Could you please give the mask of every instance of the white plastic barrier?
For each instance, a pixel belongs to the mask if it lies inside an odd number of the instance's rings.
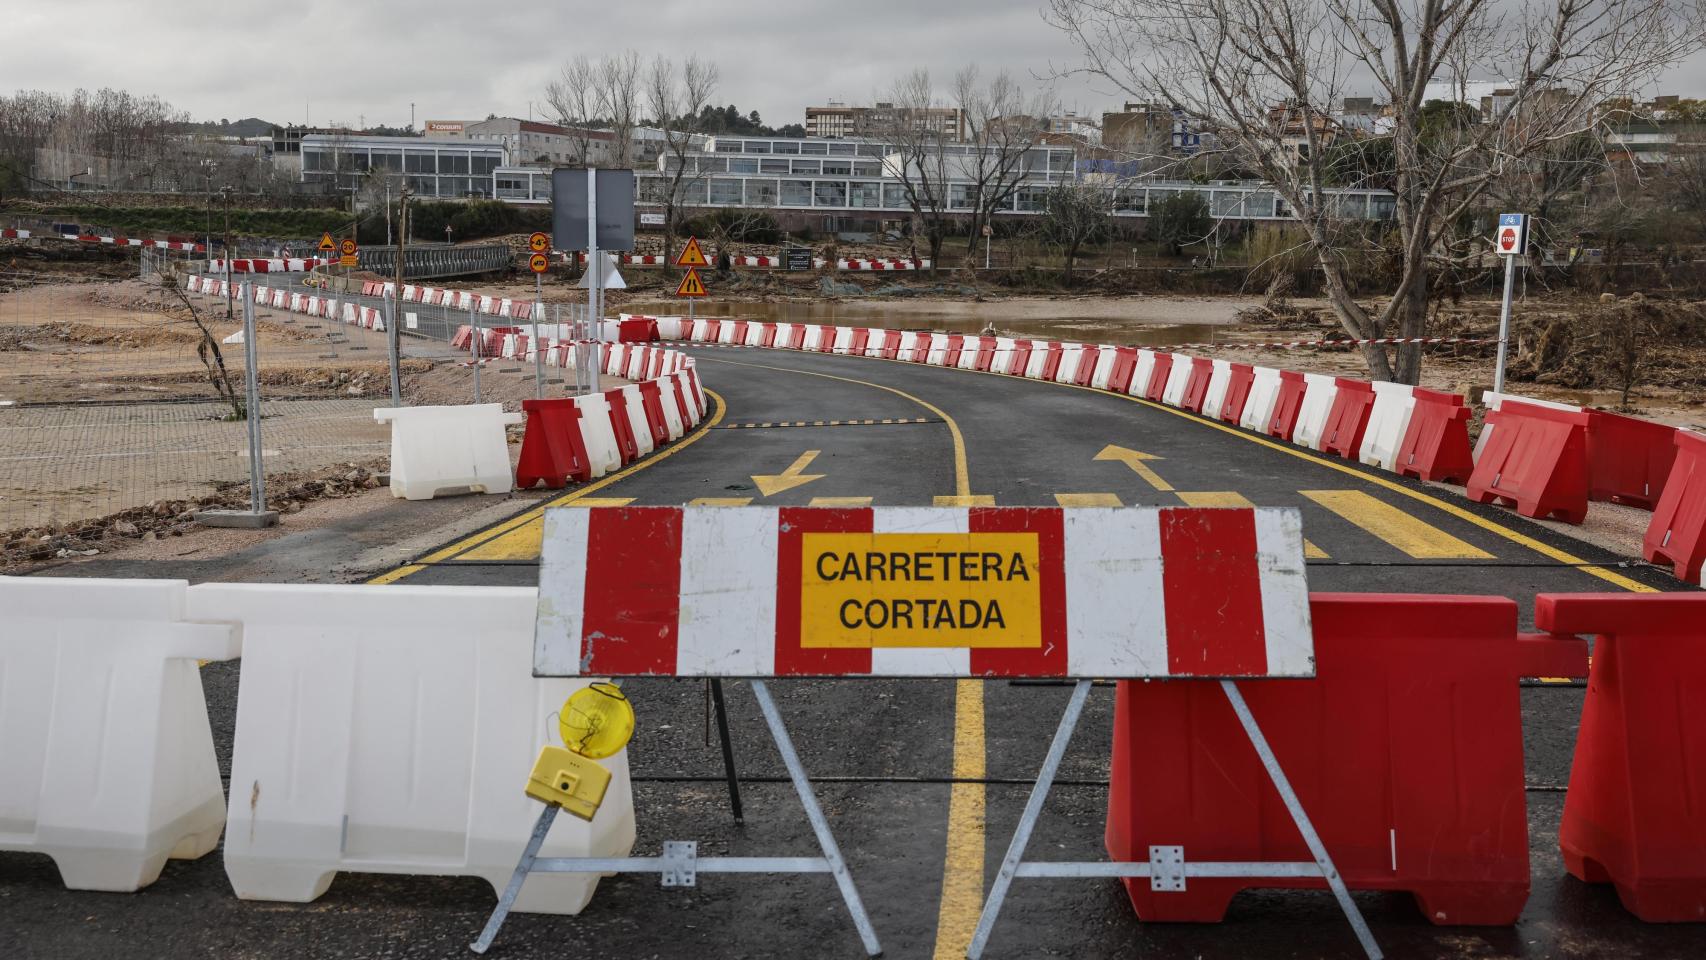
[[[591,475],[596,478],[621,467],[620,451],[610,417],[611,412],[608,401],[601,392],[575,397],[574,402],[580,413],[580,424],[582,436],[586,447]]]
[[[505,413],[501,404],[375,408],[375,421],[391,424],[390,489],[395,497],[417,500],[430,499],[444,492],[508,493],[513,485],[505,426],[523,422],[522,413]]]
[[[853,328],[837,326],[834,330],[834,337],[832,345],[832,352],[845,355],[850,353],[854,332]]]
[[[925,362],[930,365],[941,366],[945,364],[948,345],[948,334],[932,333],[928,335],[930,340]]]
[[[922,334],[915,331],[904,331],[901,336],[898,355],[898,359],[908,362],[912,362],[921,337],[927,338],[928,334]]]
[[[748,346],[759,347],[764,344],[764,334],[767,327],[772,328],[776,325],[757,321],[747,323],[746,335],[743,343]]]
[[[629,384],[620,388],[624,402],[624,408],[635,443],[638,455],[642,457],[656,449],[650,426],[647,420],[643,404],[643,397],[637,384]]]
[[[1046,367],[1049,354],[1050,341],[1033,341],[1032,350],[1022,375],[1031,379],[1042,379],[1043,372]]]
[[[826,335],[833,337],[833,329],[814,324],[806,326],[806,332],[802,344],[802,350],[810,352],[817,352],[821,350],[823,339]]]
[[[1266,433],[1270,425],[1273,412],[1281,387],[1280,370],[1257,366],[1253,370],[1253,379],[1240,420],[1240,426],[1259,432]]]
[[[1192,358],[1183,354],[1172,354],[1172,363],[1163,390],[1162,402],[1170,406],[1179,407],[1182,403],[1193,366]]]
[[[1072,382],[1085,349],[1084,345],[1077,343],[1063,343],[1061,351],[1061,359],[1055,372],[1054,381],[1058,383]]]
[[[613,376],[619,376],[624,368],[625,359],[628,352],[628,345],[618,342],[608,344],[601,372],[606,375]]]
[[[1097,389],[1105,390],[1109,388],[1112,372],[1117,356],[1116,348],[1109,346],[1101,346],[1097,348],[1097,357],[1091,379],[1091,386]]]
[[[1216,359],[1211,361],[1211,374],[1205,395],[1202,411],[1203,415],[1212,419],[1220,419],[1231,377],[1231,365],[1230,361]]]
[[[983,338],[977,335],[963,335],[960,350],[953,365],[960,370],[975,370],[976,366],[977,356],[982,344]]]
[[[662,412],[670,440],[680,439],[686,432],[687,415],[680,405],[672,381],[667,377],[659,381]]]
[[[685,322],[683,318],[673,317],[660,317],[655,319],[658,326],[660,338],[666,340],[678,340],[683,339],[683,335]]]
[[[773,346],[777,348],[786,348],[791,342],[793,334],[798,324],[778,322],[776,326],[776,335],[773,341]]]
[[[647,370],[651,359],[652,349],[642,346],[629,349],[623,376],[628,379],[634,381],[646,379]]]
[[[1359,462],[1378,466],[1389,471],[1393,469],[1415,405],[1412,385],[1380,381],[1372,383],[1375,398],[1371,408],[1362,444],[1358,452]]]
[[[999,374],[1007,374],[1011,373],[1016,354],[1016,338],[995,337],[995,353],[990,368],[991,372]]]
[[[1135,396],[1144,396],[1147,391],[1148,385],[1153,376],[1155,364],[1155,351],[1141,348],[1137,352],[1137,361],[1135,365],[1132,379],[1128,387],[1128,394]]]
[[[689,428],[697,425],[703,419],[704,399],[697,391],[695,378],[686,370],[670,375],[669,379],[679,382],[685,405],[683,409],[685,425]]]
[[[620,334],[619,321],[614,319],[603,319],[598,322],[599,338],[607,342],[614,342],[619,340]]]
[[[732,345],[736,343],[735,336],[737,329],[736,323],[733,319],[725,318],[719,318],[720,320],[715,340],[718,344]]]
[[[871,358],[883,358],[885,345],[890,331],[883,328],[868,328],[864,356]]]
[[[540,811],[521,789],[539,748],[556,740],[554,715],[568,694],[587,681],[538,680],[530,676],[536,591],[532,588],[203,584],[188,590],[192,617],[242,623],[244,643],[233,755],[225,867],[239,898],[307,902],[325,893],[337,871],[476,876],[503,890]],[[601,761],[613,774],[605,799],[592,823],[559,816],[541,852],[546,856],[624,856],[632,849],[635,826],[626,754]],[[521,891],[517,910],[577,914],[590,900],[599,878],[588,873],[532,876]]]
[[[1327,419],[1330,413],[1337,390],[1336,376],[1321,374],[1304,374],[1306,389],[1299,411],[1292,439],[1295,444],[1319,451]]]
[[[0,850],[42,852],[53,859],[67,888],[131,892],[154,882],[168,858],[195,859],[215,849],[224,823],[224,798],[196,659],[228,660],[241,654],[240,634],[228,625],[188,623],[184,581],[0,577]]]
[[[1515,400],[1525,404],[1575,412],[1580,412],[1582,407],[1546,400],[1542,400],[1514,394],[1484,391],[1482,401],[1487,410],[1498,410],[1505,399]],[[1485,445],[1490,438],[1495,425],[1487,424],[1483,428],[1477,439],[1473,452],[1474,459],[1478,461]]]

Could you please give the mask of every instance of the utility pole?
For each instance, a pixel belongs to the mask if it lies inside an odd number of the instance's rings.
[[[232,264],[232,250],[230,232],[230,186],[223,186],[220,192],[223,209],[223,234],[222,238],[225,272],[225,289],[227,296],[227,320],[234,319],[234,293],[231,282]]]
[[[402,405],[400,377],[400,327],[402,320],[401,296],[403,287],[405,257],[404,252],[408,229],[408,216],[407,205],[412,192],[406,184],[400,190],[399,201],[392,317],[388,330],[388,346],[390,357],[392,405],[397,408]]]

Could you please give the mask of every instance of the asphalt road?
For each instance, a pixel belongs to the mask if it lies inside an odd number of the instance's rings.
[[[539,503],[992,504],[1276,504],[1300,508],[1311,549],[1309,580],[1313,591],[1502,594],[1520,603],[1526,625],[1536,592],[1675,588],[1675,582],[1495,509],[1145,402],[1059,385],[859,358],[698,347],[701,378],[718,400],[711,423],[687,440],[609,480],[539,499]],[[959,956],[1069,692],[1065,686],[941,681],[799,681],[772,686],[890,957]],[[217,856],[169,865],[158,884],[134,896],[64,892],[47,858],[0,854],[0,957],[436,957],[458,955],[491,910],[492,892],[478,880],[341,875],[321,901],[306,905],[243,903],[230,896]],[[1642,925],[1623,911],[1609,887],[1587,887],[1564,874],[1555,843],[1582,689],[1558,682],[1522,689],[1533,892],[1515,928],[1434,927],[1405,893],[1356,894],[1388,957],[1695,957],[1706,954],[1706,927]],[[513,916],[493,955],[508,957],[861,957],[860,946],[828,877],[703,876],[692,891],[661,890],[654,875],[609,878],[579,918]],[[699,839],[701,853],[814,854],[811,835],[745,684],[727,685],[748,814],[743,828],[731,823],[701,683],[650,679],[629,685],[641,725],[631,749],[642,854],[665,839]],[[1326,892],[1247,891],[1220,925],[1139,924],[1116,882],[1019,880],[987,957],[1355,958],[1362,954]],[[1113,690],[1095,689],[1030,852],[1038,859],[1101,859]],[[418,584],[536,584],[539,504],[482,532],[422,551],[410,565],[345,573]],[[238,664],[210,664],[204,671],[222,764],[228,768]],[[763,497],[754,474],[819,477]],[[138,571],[95,564],[79,570],[94,576]],[[157,572],[221,579],[218,570]],[[974,799],[987,816],[962,815]]]

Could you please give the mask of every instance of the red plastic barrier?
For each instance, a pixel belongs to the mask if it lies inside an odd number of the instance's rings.
[[[932,336],[926,332],[920,332],[915,335],[913,347],[910,351],[900,357],[903,361],[922,364],[926,364]]]
[[[1046,351],[1045,360],[1040,371],[1040,379],[1047,381],[1055,380],[1063,355],[1064,348],[1058,341],[1045,341],[1043,345]]]
[[[626,397],[622,387],[603,392],[608,405],[608,413],[612,429],[615,435],[622,464],[631,463],[639,458],[639,451],[628,414]]]
[[[713,343],[718,342],[723,321],[718,319],[708,318],[706,321],[706,334],[704,342]]]
[[[974,369],[983,372],[989,371],[994,360],[997,342],[995,337],[989,336],[983,336],[978,338],[976,355],[974,361]]]
[[[1302,374],[1291,371],[1280,371],[1280,388],[1276,395],[1267,434],[1290,442],[1307,388],[1307,383]]]
[[[794,324],[790,330],[788,340],[782,346],[787,349],[798,350],[803,350],[803,343],[806,333],[806,329],[804,325]]]
[[[1013,361],[1007,368],[1010,375],[1023,377],[1028,364],[1035,345],[1031,340],[1014,340],[1013,345]]]
[[[731,336],[731,342],[736,345],[743,345],[745,344],[750,322],[745,320],[728,321],[732,325]]]
[[[660,381],[654,379],[639,383],[638,387],[641,395],[642,407],[653,438],[654,447],[660,447],[669,442],[670,438],[667,422],[664,412]]]
[[[1476,503],[1507,501],[1514,504],[1519,514],[1533,518],[1555,516],[1566,523],[1579,524],[1585,519],[1588,499],[1586,441],[1589,413],[1536,406],[1507,399],[1498,410],[1489,410],[1486,423],[1494,428],[1468,481],[1466,493]]]
[[[1675,428],[1661,423],[1595,410],[1589,412],[1587,443],[1590,500],[1621,503],[1651,510],[1659,500],[1676,455]]]
[[[1706,564],[1706,435],[1678,429],[1674,435],[1675,456],[1671,471],[1644,538],[1644,557],[1651,562],[1672,564],[1676,577],[1687,582],[1701,582]]]
[[[823,326],[818,352],[827,353],[832,353],[834,348],[834,344],[837,334],[837,328],[833,326]]]
[[[526,425],[516,473],[516,487],[522,490],[530,489],[541,482],[550,489],[562,488],[570,478],[583,482],[591,479],[590,463],[579,424],[580,411],[571,398],[522,400],[522,406],[526,414]]]
[[[1253,365],[1235,362],[1230,364],[1230,376],[1220,415],[1221,421],[1236,424],[1240,422],[1241,416],[1254,380]]]
[[[1209,358],[1190,357],[1191,368],[1180,403],[1181,408],[1196,413],[1201,414],[1212,375],[1213,365]]]
[[[471,348],[472,340],[472,327],[468,325],[461,325],[451,341],[451,345],[454,349],[467,350]]]
[[[1167,353],[1157,352],[1150,380],[1144,393],[1146,399],[1161,403],[1164,392],[1165,385],[1169,377],[1172,366],[1175,361],[1175,355]]]
[[[958,334],[948,334],[946,348],[942,365],[946,367],[958,367],[959,357],[964,345],[965,336]]]
[[[1128,391],[1131,379],[1135,372],[1137,353],[1135,347],[1116,347],[1114,360],[1111,367],[1107,390],[1123,394]]]
[[[895,360],[898,356],[902,332],[898,330],[884,330],[883,335],[883,341],[881,347],[881,355],[884,359]]]
[[[1373,407],[1375,396],[1370,382],[1337,377],[1334,400],[1324,427],[1322,437],[1322,452],[1334,454],[1347,459],[1357,460],[1367,424]]]
[[[1409,424],[1396,454],[1395,468],[1400,475],[1435,481],[1465,483],[1473,472],[1473,459],[1467,431],[1470,411],[1462,404],[1462,396],[1416,387],[1411,390],[1415,403]]]
[[[1622,593],[1542,595],[1536,598],[1535,624],[1554,633],[1597,635],[1560,829],[1560,848],[1569,873],[1588,883],[1613,882],[1624,907],[1647,922],[1706,922],[1706,812],[1701,788],[1706,784],[1706,714],[1700,697],[1706,678],[1706,594],[1631,595]]]
[[[1241,683],[1240,689],[1340,873],[1352,889],[1409,891],[1433,924],[1514,924],[1526,901],[1530,884],[1519,678],[1571,666],[1578,676],[1585,671],[1586,645],[1575,638],[1518,638],[1516,603],[1503,597],[1313,594],[1311,600],[1318,677]],[[1188,861],[1309,861],[1311,856],[1216,681],[1119,682],[1117,695],[1105,844],[1115,860],[1148,861],[1150,845],[1182,845]],[[1153,892],[1147,878],[1124,881],[1136,913],[1144,921],[1219,921],[1235,893],[1250,887],[1325,888],[1320,878],[1191,878],[1183,892]]]
[[[1081,386],[1090,386],[1092,382],[1094,371],[1100,356],[1100,347],[1093,345],[1085,345],[1079,354],[1077,366],[1070,378],[1069,382]]]
[[[863,356],[869,345],[869,328],[854,328],[850,338],[848,353],[855,356]]]

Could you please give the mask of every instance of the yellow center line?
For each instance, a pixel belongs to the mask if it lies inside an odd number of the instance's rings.
[[[705,392],[714,402],[715,406],[710,417],[693,432],[670,446],[636,462],[625,468],[524,512],[516,516],[426,555],[417,560],[371,578],[366,583],[375,585],[393,583],[413,575],[433,564],[478,547],[541,517],[547,509],[569,504],[590,495],[670,457],[701,439],[720,422],[727,409],[726,401],[714,391],[705,388]]]
[[[952,785],[949,802],[948,825],[934,957],[938,960],[959,960],[964,957],[981,911],[984,891],[986,791],[981,782],[959,782]],[[964,679],[956,681],[953,774],[956,780],[982,780],[985,774],[984,681]],[[940,408],[913,395],[886,385],[821,373],[771,365],[702,358],[714,362],[812,376],[884,390],[924,407],[947,424],[952,438],[955,473],[955,495],[935,497],[935,505],[975,506],[992,505],[994,497],[972,495],[964,437],[956,421]]]

